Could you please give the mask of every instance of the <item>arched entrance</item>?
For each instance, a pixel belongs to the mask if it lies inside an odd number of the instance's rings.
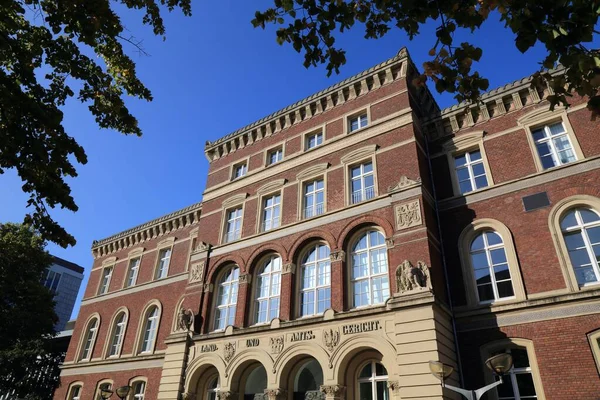
[[[243,396],[243,400],[261,400],[266,399],[264,392],[267,387],[267,374],[263,365],[259,363],[252,363],[244,373],[241,387],[244,387]]]
[[[323,372],[319,362],[315,359],[310,357],[302,361],[293,371],[295,370],[295,374],[293,376],[293,388],[293,400],[306,400],[325,399],[324,394],[320,392],[320,387],[323,383]]]
[[[192,376],[190,384],[189,393],[195,394],[195,400],[217,400],[217,396],[220,386],[219,372],[213,365],[205,365],[198,369]]]

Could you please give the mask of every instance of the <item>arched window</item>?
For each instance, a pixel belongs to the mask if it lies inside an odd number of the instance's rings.
[[[236,265],[232,267],[228,268],[219,276],[216,303],[214,326],[214,330],[223,330],[226,326],[234,324],[236,311],[236,306],[238,294],[239,268]]]
[[[381,364],[373,361],[365,365],[361,371],[358,378],[359,392],[359,399],[380,400],[389,400],[389,394],[387,385],[388,377],[388,373],[385,367]]]
[[[145,393],[146,387],[146,382],[144,381],[136,381],[131,385],[132,387],[132,400],[144,400]]]
[[[82,388],[83,384],[81,383],[76,383],[71,385],[67,398],[67,400],[80,400],[82,392]]]
[[[310,247],[302,259],[301,272],[300,315],[303,316],[321,314],[331,306],[331,285],[330,250],[327,245],[320,243]]]
[[[497,232],[489,230],[482,232],[475,237],[470,246],[470,251],[471,263],[473,268],[478,298],[480,303],[484,303],[502,299],[514,298],[514,292],[508,262],[504,245],[502,238]]]
[[[127,316],[125,312],[122,312],[117,315],[114,322],[114,326],[112,332],[108,356],[111,357],[120,356],[127,320]]]
[[[373,230],[368,230],[359,236],[352,249],[351,258],[352,267],[351,276],[353,295],[353,307],[359,307],[384,303],[390,296],[388,269],[387,250],[384,237],[379,231]]]
[[[95,343],[99,322],[98,318],[94,318],[89,321],[87,328],[85,332],[84,340],[82,345],[81,354],[79,358],[81,360],[90,360],[93,352],[93,348]]]
[[[209,383],[207,387],[206,395],[206,399],[209,400],[217,400],[217,396],[219,391],[219,381],[218,376],[215,376]]]
[[[562,233],[575,274],[577,282],[581,286],[596,284],[600,281],[600,270],[599,266],[600,254],[600,217],[597,212],[589,208],[576,208],[570,210],[561,218],[560,225]]]
[[[146,313],[142,342],[140,348],[141,353],[153,352],[157,332],[160,315],[159,310],[157,306],[152,306]]]
[[[277,255],[272,255],[265,260],[257,272],[257,281],[255,312],[255,320],[257,324],[266,323],[279,316],[280,289],[281,285],[281,258]]]
[[[112,381],[106,381],[98,384],[98,385],[95,398],[97,399],[95,400],[103,400],[102,393],[103,390],[112,390]]]

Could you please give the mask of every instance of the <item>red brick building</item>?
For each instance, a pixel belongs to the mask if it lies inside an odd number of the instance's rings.
[[[548,110],[548,88],[532,88],[528,78],[484,94],[482,106],[459,105],[441,111],[426,88],[412,87],[416,70],[404,48],[393,58],[206,145],[205,153],[210,165],[202,202],[93,244],[94,265],[55,399],[99,398],[101,389],[132,385],[131,399],[146,399],[439,399],[452,396],[429,371],[428,360],[438,360],[457,368],[447,382],[476,388],[494,379],[486,374],[483,360],[498,352],[511,352],[516,364],[492,399],[596,399],[600,390],[598,375],[600,326],[600,269],[600,195],[597,183],[600,148],[596,126],[580,99],[569,109]]]

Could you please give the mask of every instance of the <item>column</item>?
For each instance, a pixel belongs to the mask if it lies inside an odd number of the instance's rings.
[[[202,326],[200,329],[200,333],[207,333],[209,329],[210,323],[209,323],[211,315],[210,314],[210,306],[212,299],[213,285],[209,283],[205,283],[203,286],[202,305],[201,316],[202,314]]]
[[[280,319],[286,321],[292,318],[293,280],[294,275],[296,267],[294,263],[283,264],[282,271],[281,281],[280,300],[280,310],[279,315]]]
[[[265,400],[286,400],[287,398],[287,391],[278,388],[276,389],[267,389],[264,391],[265,395]]]
[[[238,292],[238,296],[236,309],[235,324],[236,327],[245,327],[247,320],[246,322],[247,309],[250,305],[251,298],[249,300],[250,291],[251,275],[247,273],[244,273],[239,276]]]
[[[343,273],[345,260],[346,256],[343,250],[332,251],[330,255],[331,265],[331,308],[338,313],[344,310],[345,287],[344,282],[345,282]]]
[[[325,394],[325,400],[345,400],[346,387],[341,385],[323,385],[320,387],[320,391]]]
[[[164,360],[165,364],[162,369],[157,398],[158,400],[178,399],[183,389],[183,382],[185,374],[185,370],[187,365],[188,347],[192,344],[187,332],[179,332],[171,335],[166,339],[167,347]],[[195,400],[191,397],[187,397],[191,400]]]

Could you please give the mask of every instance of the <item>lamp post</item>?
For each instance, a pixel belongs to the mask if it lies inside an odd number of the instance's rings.
[[[118,388],[117,387],[116,392],[117,396],[122,400],[126,398],[130,391],[131,390],[131,386],[122,386]]]
[[[430,370],[433,375],[442,381],[442,386],[452,391],[459,393],[469,400],[480,400],[484,393],[502,384],[502,375],[506,374],[511,369],[513,364],[513,360],[511,355],[507,353],[502,353],[489,358],[485,361],[485,365],[496,375],[499,376],[499,380],[493,383],[476,390],[468,390],[445,384],[445,380],[452,374],[454,368],[450,366],[437,361],[430,361],[429,364]]]
[[[107,388],[102,388],[100,392],[101,397],[103,400],[107,400],[112,396],[113,392],[111,389]]]

